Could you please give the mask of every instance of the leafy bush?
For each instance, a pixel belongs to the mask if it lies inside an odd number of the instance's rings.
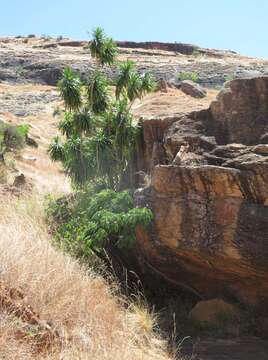
[[[142,225],[146,227],[151,223],[153,216],[151,210],[147,208],[133,208],[133,198],[128,191],[118,192],[108,189],[102,190],[94,194],[94,190],[91,188],[77,194],[75,201],[69,201],[65,198],[57,200],[50,199],[47,209],[47,214],[53,227],[54,237],[57,245],[77,257],[84,257],[93,254],[102,255],[103,249],[110,246],[122,248],[128,248],[132,246],[135,240],[135,229],[138,224]]]
[[[177,78],[179,81],[190,80],[194,82],[198,82],[199,80],[199,76],[197,72],[181,72],[177,74]]]
[[[0,151],[2,152],[10,150],[19,149],[21,149],[25,144],[26,138],[28,134],[29,129],[29,125],[25,124],[18,126],[11,125],[3,122],[0,122]]]

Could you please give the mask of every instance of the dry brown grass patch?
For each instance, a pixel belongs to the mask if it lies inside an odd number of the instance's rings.
[[[49,243],[49,239],[43,219],[39,201],[35,199],[25,200],[18,200],[3,198],[1,202],[0,213],[1,222],[0,227],[0,279],[7,289],[18,289],[23,295],[23,304],[28,306],[42,324],[52,324],[53,330],[59,334],[60,342],[52,343],[50,348],[44,349],[41,358],[60,359],[121,359],[144,359],[169,359],[165,349],[165,342],[153,332],[153,321],[147,311],[135,307],[125,311],[120,305],[120,300],[102,278],[84,269],[74,260],[56,251]],[[36,359],[41,355],[33,351],[34,337],[18,339],[16,335],[17,331],[22,329],[27,319],[18,316],[2,306],[0,310],[0,316],[6,319],[1,322],[0,335],[0,358],[11,359],[10,354],[14,351],[18,354],[20,359]]]

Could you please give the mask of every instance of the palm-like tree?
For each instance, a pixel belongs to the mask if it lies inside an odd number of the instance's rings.
[[[119,70],[119,74],[116,81],[116,98],[118,99],[122,93],[123,90],[126,89],[129,83],[131,75],[134,71],[135,69],[135,65],[133,61],[129,60],[127,60],[120,65]]]
[[[106,64],[110,66],[114,64],[115,58],[116,57],[118,52],[116,43],[114,42],[112,38],[107,38],[103,47],[101,55],[99,58],[101,65],[106,65]]]
[[[107,77],[100,72],[98,71],[93,74],[93,75],[89,80],[87,86],[87,94],[88,102],[93,113],[98,114],[105,112],[108,109],[110,100],[109,97],[109,90],[108,85],[109,85]]]
[[[94,133],[95,129],[95,123],[96,121],[94,115],[87,109],[89,108],[85,108],[78,112],[74,113],[73,116],[73,123],[77,133],[81,136],[83,133],[87,136],[91,135]]]
[[[140,76],[137,72],[133,72],[130,76],[127,86],[127,96],[131,103],[137,98],[141,98],[142,94],[141,90],[142,88],[142,80]]]
[[[74,72],[71,68],[67,67],[66,69],[65,67],[63,74],[63,78],[59,81],[58,85],[62,99],[64,100],[65,108],[68,111],[75,111],[79,109],[82,103],[81,92],[81,88],[82,84],[79,76],[76,74]]]
[[[141,92],[141,96],[143,96],[148,93],[152,92],[156,90],[157,86],[156,82],[153,76],[149,73],[145,73],[144,75],[143,73],[142,79]]]
[[[64,118],[59,122],[59,126],[58,127],[62,134],[69,138],[74,135],[75,131],[74,127],[73,114],[69,112],[65,112],[64,114]]]
[[[119,74],[116,80],[115,98],[110,90],[110,83],[102,68],[106,64],[112,66],[115,62],[115,57],[117,53],[116,43],[104,33],[103,29],[97,27],[93,32],[93,38],[90,44],[90,49],[92,57],[96,58],[99,64],[98,68],[86,82],[82,82],[79,76],[70,67],[64,70],[63,77],[58,84],[61,96],[64,101],[65,107],[64,119],[60,121],[59,128],[61,132],[65,137],[65,142],[61,143],[59,137],[55,138],[49,148],[50,157],[55,161],[61,161],[66,172],[76,185],[82,186],[88,182],[95,184],[100,182],[110,189],[119,190],[122,183],[131,172],[131,166],[138,132],[139,128],[134,124],[130,108],[135,99],[140,98],[155,89],[155,83],[152,77],[147,73],[141,76],[136,69],[133,61],[128,60],[122,63],[119,68]]]
[[[64,162],[65,158],[65,151],[64,146],[60,141],[59,136],[55,137],[49,147],[48,152],[53,162],[54,161],[59,161]]]
[[[92,58],[100,58],[102,54],[102,50],[105,42],[105,35],[104,31],[101,27],[97,27],[97,28],[93,30],[92,35],[93,39],[91,41],[89,45],[90,50]]]
[[[107,37],[102,28],[98,27],[94,29],[92,34],[93,38],[89,46],[91,54],[92,57],[97,59],[102,66],[106,64],[110,66],[115,63],[114,62],[115,58],[117,54],[117,46],[113,39]]]

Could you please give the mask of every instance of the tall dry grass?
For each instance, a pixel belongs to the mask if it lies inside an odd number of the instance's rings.
[[[47,351],[39,352],[34,351],[34,338],[27,326],[13,314],[0,307],[0,359],[54,359],[135,360],[165,360],[170,359],[165,350],[165,342],[153,331],[154,323],[153,319],[146,309],[134,306],[125,309],[120,304],[120,300],[114,293],[112,287],[108,286],[102,278],[83,268],[75,261],[63,254],[58,252],[51,246],[38,199],[20,200],[5,197],[0,199],[0,281],[9,287],[20,289],[25,296],[24,300],[40,317],[41,321],[48,323],[56,329],[60,339],[60,344],[51,344]],[[26,328],[29,334],[29,339],[16,336],[19,330]]]

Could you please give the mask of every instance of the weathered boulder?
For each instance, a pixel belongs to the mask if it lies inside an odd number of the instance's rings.
[[[268,76],[263,78],[243,79],[230,82],[208,109],[172,118],[145,120],[143,126],[143,134],[142,151],[139,155],[138,168],[149,175],[151,179],[150,185],[137,192],[137,203],[141,206],[148,205],[153,211],[155,217],[151,232],[139,227],[137,231],[137,243],[143,268],[147,264],[157,270],[164,278],[177,285],[186,287],[201,298],[235,298],[245,303],[258,304],[268,300],[268,157],[265,144],[261,143],[263,134],[268,132]],[[153,151],[155,144],[162,149],[161,155]]]
[[[188,95],[189,95],[196,98],[202,98],[206,96],[206,90],[198,84],[190,80],[185,80],[181,82],[180,87],[181,91]]]
[[[258,144],[262,135],[266,133],[268,129],[268,98],[268,76],[249,79],[234,80],[228,83],[224,90],[220,92],[217,99],[213,102],[212,102],[210,110],[214,121],[214,134],[219,144],[236,143],[240,143],[248,145]]]

